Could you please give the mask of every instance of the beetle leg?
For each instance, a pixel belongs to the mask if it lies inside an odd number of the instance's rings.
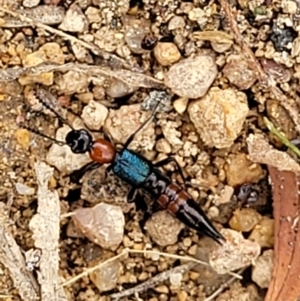
[[[128,203],[132,203],[136,201],[135,200],[137,195],[137,190],[136,188],[132,186],[129,191],[127,195],[127,201]]]
[[[133,134],[131,134],[123,146],[123,150],[124,149],[128,148],[129,145],[133,140],[136,134],[137,134],[151,121],[154,117],[158,107],[160,103],[160,101],[158,101],[153,109],[151,114],[140,126]]]
[[[182,184],[184,188],[185,186],[185,182],[186,182],[185,178],[183,174],[183,172],[179,164],[175,158],[173,157],[169,157],[167,158],[162,160],[154,164],[152,164],[156,167],[161,167],[168,164],[169,163],[173,162],[174,163],[175,163],[177,171],[178,171],[182,179]]]
[[[81,168],[77,170],[76,170],[70,174],[70,177],[71,181],[75,183],[79,183],[79,182],[83,176],[87,171],[90,171],[96,169],[101,166],[101,164],[97,162],[93,161],[88,163]]]
[[[103,130],[103,135],[106,141],[107,140],[108,141],[115,147],[115,144],[110,134],[104,131]]]

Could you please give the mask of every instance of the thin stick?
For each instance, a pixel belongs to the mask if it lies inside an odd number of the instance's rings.
[[[237,21],[233,15],[232,11],[228,2],[228,0],[220,0],[220,3],[229,21],[231,30],[234,35],[236,41],[240,46],[242,50],[242,54],[247,56],[247,57],[251,62],[253,64],[253,68],[252,69],[258,73],[259,78],[260,82],[264,84],[268,84],[268,77],[257,60],[254,54],[247,44],[244,40],[237,25]]]
[[[61,214],[60,217],[61,220],[72,216],[76,214],[76,212],[68,212],[70,213]]]
[[[75,282],[79,279],[98,269],[106,264],[115,260],[129,253],[146,254],[152,255],[154,254],[176,259],[184,260],[207,266],[209,266],[209,264],[205,262],[196,259],[188,256],[183,256],[156,251],[146,250],[142,250],[124,249],[121,253],[93,267],[87,269],[81,273],[67,281],[62,284],[63,287],[71,284]],[[243,277],[238,274],[231,272],[227,273],[229,274],[236,278],[241,279]]]
[[[265,124],[271,133],[273,133],[276,137],[280,139],[281,142],[285,145],[299,157],[300,157],[300,150],[292,143],[286,138],[284,134],[279,131],[268,118],[264,117],[263,119]]]
[[[194,262],[201,265],[210,266],[208,263],[197,259],[189,256],[184,256],[173,254],[158,251],[146,250],[137,250],[127,249],[127,252],[130,253],[136,253],[154,255],[159,255],[167,257],[186,261]],[[227,273],[235,277],[239,279],[243,279],[242,278],[240,275],[233,272],[229,272]]]
[[[133,67],[128,65],[128,63],[122,60],[118,57],[107,52],[103,51],[96,46],[79,39],[71,35],[67,34],[62,31],[58,30],[33,19],[33,18],[19,14],[8,9],[0,6],[0,11],[4,12],[10,15],[28,23],[32,25],[43,29],[49,32],[57,35],[71,42],[76,43],[84,47],[85,48],[90,50],[95,54],[102,57],[107,60],[110,58],[115,60],[116,61],[129,69],[133,69]]]
[[[89,275],[87,274],[91,273],[96,270],[108,263],[113,261],[119,258],[128,253],[126,249],[124,249],[121,253],[93,267],[87,269],[81,273],[76,276],[65,282],[61,285],[62,287],[67,286],[75,282],[83,277]]]

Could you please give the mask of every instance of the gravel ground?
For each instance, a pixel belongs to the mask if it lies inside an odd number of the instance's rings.
[[[0,242],[0,298],[7,300],[89,300],[206,301],[275,300],[265,299],[270,282],[274,264],[274,223],[271,186],[268,180],[268,166],[299,173],[300,169],[294,144],[299,143],[300,120],[299,109],[300,46],[299,29],[300,3],[296,1],[193,0],[189,1],[163,0],[61,0],[0,0],[0,200]],[[228,241],[222,246],[184,226],[145,195],[139,195],[136,204],[125,202],[130,187],[110,173],[106,174],[106,165],[85,173],[80,183],[69,176],[90,161],[89,155],[74,154],[68,147],[56,142],[64,140],[71,127],[88,129],[95,138],[103,137],[103,132],[107,133],[118,149],[147,118],[158,101],[160,102],[155,118],[135,138],[129,147],[154,162],[173,156],[183,171],[186,189]],[[183,182],[175,165],[171,162],[161,170],[179,184]],[[41,133],[53,139],[44,139],[37,133]]]

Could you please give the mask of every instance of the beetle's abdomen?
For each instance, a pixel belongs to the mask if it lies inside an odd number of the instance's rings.
[[[173,182],[158,170],[154,169],[149,175],[149,176],[143,185],[144,190],[157,200],[158,203],[170,213],[176,217],[182,222],[191,228],[195,229],[195,230],[212,238],[219,243],[223,239],[222,235],[218,232],[197,203],[192,198],[181,186]]]
[[[132,185],[138,187],[147,179],[149,175],[151,170],[149,162],[144,158],[133,152],[126,149],[119,153],[116,157],[113,163],[112,168],[113,172],[119,177],[123,180]]]

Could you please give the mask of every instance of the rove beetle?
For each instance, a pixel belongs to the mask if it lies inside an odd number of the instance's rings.
[[[216,229],[200,207],[186,191],[186,190],[162,173],[158,168],[170,162],[175,162],[182,177],[183,177],[180,167],[176,160],[171,157],[154,164],[141,155],[127,148],[134,139],[135,135],[143,129],[154,117],[157,109],[160,102],[157,102],[150,116],[127,140],[119,152],[107,136],[94,140],[89,132],[85,129],[76,130],[70,125],[68,121],[59,114],[47,103],[41,99],[41,102],[59,118],[64,123],[70,126],[71,130],[67,135],[64,141],[59,141],[44,134],[34,129],[25,126],[23,127],[58,144],[63,145],[68,145],[73,153],[82,154],[88,152],[92,161],[74,173],[82,174],[88,170],[94,169],[104,164],[110,163],[109,169],[113,171],[113,173],[131,186],[127,199],[129,203],[134,201],[137,190],[141,190],[149,195],[152,199],[157,201],[159,205],[186,225],[200,233],[205,235],[211,238],[220,244],[224,241],[223,237]]]

